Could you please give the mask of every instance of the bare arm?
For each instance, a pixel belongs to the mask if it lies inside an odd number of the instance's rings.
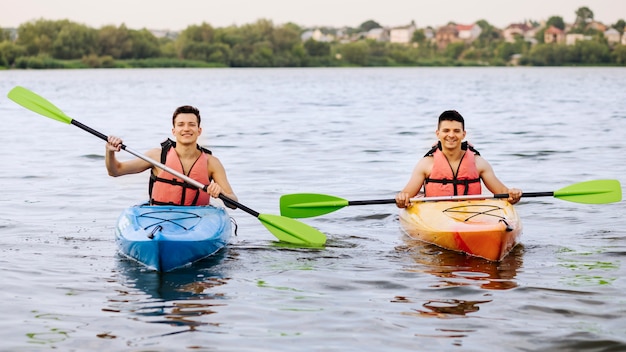
[[[416,165],[407,184],[395,197],[397,207],[404,208],[408,206],[411,198],[416,196],[421,189],[425,180],[430,173],[433,163],[433,158],[429,157],[423,157]]]
[[[219,197],[220,193],[229,198],[233,200],[238,201],[238,199],[233,190],[227,178],[226,171],[222,164],[218,158],[211,155],[208,155],[208,161],[209,177],[213,179],[212,183],[207,187],[207,191],[212,197],[217,198]],[[237,207],[226,202],[224,204],[230,208],[234,209]]]
[[[105,165],[109,175],[115,177],[130,174],[140,173],[148,169],[152,168],[152,164],[138,158],[123,162],[120,162],[116,157],[116,152],[120,151],[122,142],[120,138],[113,136],[109,136],[105,152]],[[155,148],[145,153],[148,157],[159,160],[160,156],[160,148]]]
[[[476,156],[476,166],[478,170],[480,177],[488,190],[494,194],[503,193],[508,193],[509,195],[508,201],[512,204],[518,203],[523,192],[519,189],[513,188],[509,188],[500,181],[495,174],[490,164],[483,158],[479,156]]]

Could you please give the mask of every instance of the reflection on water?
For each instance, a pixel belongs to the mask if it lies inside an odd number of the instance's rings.
[[[441,289],[472,286],[488,290],[507,290],[517,287],[516,275],[522,264],[523,247],[518,244],[501,262],[493,262],[480,258],[444,249],[431,244],[404,236],[405,245],[396,247],[397,251],[408,256],[411,260],[411,264],[406,266],[405,271],[431,274],[440,280],[428,287]],[[480,310],[480,306],[492,302],[492,300],[468,300],[452,298],[432,298],[422,302],[420,308],[413,308],[409,311],[402,314],[406,316],[449,319],[459,317],[465,317]],[[465,336],[472,331],[442,331],[441,337],[450,337],[457,338]],[[409,298],[401,296],[396,296],[393,301],[399,303],[415,303]]]
[[[0,174],[4,187],[0,205],[0,273],[5,297],[0,324],[2,351],[58,350],[63,351],[181,351],[392,350],[481,351],[487,342],[501,350],[626,350],[626,301],[622,298],[626,287],[626,203],[587,205],[546,198],[528,199],[515,206],[524,223],[523,243],[497,264],[416,242],[403,242],[395,206],[350,207],[326,216],[301,220],[329,235],[324,249],[296,249],[273,244],[273,237],[256,218],[234,210],[242,235],[219,256],[172,273],[158,274],[115,256],[112,226],[119,211],[146,195],[146,174],[111,179],[103,172],[103,144],[93,136],[28,111],[4,97],[0,104],[0,115],[17,120],[23,133],[15,133],[15,123],[0,124],[0,132],[11,146],[2,153],[7,166]],[[618,178],[624,184],[626,139],[614,136],[626,126],[626,99],[617,99],[626,79],[625,68],[340,68],[332,69],[279,69],[49,70],[10,70],[0,73],[0,87],[6,93],[17,84],[34,90],[71,115],[105,133],[122,135],[135,150],[148,150],[166,138],[171,125],[168,111],[184,102],[201,107],[209,121],[201,142],[213,150],[229,171],[229,180],[243,200],[263,212],[276,213],[280,195],[305,191],[334,194],[351,199],[392,198],[405,183],[415,163],[434,140],[433,123],[443,109],[456,108],[468,118],[468,140],[476,144],[506,183],[530,191],[550,191],[585,180]]]
[[[191,266],[164,273],[154,271],[147,269],[142,265],[121,256],[118,257],[116,280],[129,290],[118,290],[118,296],[109,299],[109,306],[103,310],[115,312],[126,312],[141,318],[150,323],[167,324],[171,326],[185,326],[188,330],[172,332],[167,335],[176,334],[189,331],[193,331],[199,326],[219,324],[207,322],[205,317],[216,313],[215,307],[227,305],[224,302],[225,295],[215,290],[228,283],[229,278],[225,277],[222,264],[228,253],[228,249],[223,249],[207,259],[195,263]]]
[[[491,300],[477,301],[472,301],[453,299],[443,299],[439,300],[429,300],[422,305],[423,309],[415,309],[408,313],[403,313],[406,315],[413,315],[423,317],[450,318],[451,317],[462,316],[479,311],[479,305],[491,302]]]
[[[406,268],[407,271],[424,272],[441,278],[440,283],[431,287],[444,288],[442,287],[476,285],[483,289],[496,290],[507,290],[517,287],[516,275],[518,270],[523,265],[523,246],[519,243],[501,262],[492,262],[481,258],[470,256],[460,253],[443,249],[437,246],[404,236],[405,246],[401,246],[396,249],[405,252],[410,256],[417,265],[412,265]]]

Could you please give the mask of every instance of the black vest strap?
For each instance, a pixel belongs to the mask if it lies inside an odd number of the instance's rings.
[[[454,196],[458,195],[457,189],[457,185],[463,185],[465,186],[463,195],[467,195],[469,190],[469,185],[472,183],[481,182],[480,178],[474,179],[470,179],[458,180],[455,175],[453,179],[439,179],[425,178],[425,184],[430,183],[440,183],[446,185],[449,183],[453,184]],[[478,151],[465,140],[461,145],[461,150],[468,150],[472,151],[476,155],[481,155]],[[425,157],[433,156],[437,149],[442,150],[441,142],[440,141],[430,149],[424,156]]]
[[[151,173],[149,180],[149,191],[150,203],[153,205],[181,205],[185,204],[185,198],[187,189],[195,189],[196,191],[192,204],[196,206],[200,191],[196,186],[187,183],[183,181],[173,180],[161,178]],[[155,182],[161,182],[170,184],[175,186],[179,186],[183,188],[182,193],[182,198],[180,204],[176,204],[171,202],[161,202],[157,201],[152,198],[152,192]],[[166,165],[167,155],[171,148],[176,146],[176,142],[168,138],[160,144],[162,149],[160,162]],[[208,149],[197,145],[198,150],[200,150],[205,153],[210,155],[213,153]]]
[[[472,183],[480,182],[482,180],[478,179],[469,179],[459,180],[455,178],[456,179],[436,179],[426,178],[424,183],[442,183],[440,184],[446,185],[449,183],[453,184],[454,196],[458,195],[457,189],[457,185],[461,185],[465,186],[463,195],[467,195],[469,190],[469,185]]]
[[[464,150],[468,150],[468,149],[473,152],[474,152],[475,155],[480,155],[480,153],[471,145],[466,141],[463,141],[461,145],[461,149]],[[439,141],[423,156],[425,157],[430,156],[434,156],[433,155],[437,149],[442,150],[441,142]]]

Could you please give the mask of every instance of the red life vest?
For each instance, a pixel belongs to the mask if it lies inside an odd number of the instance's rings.
[[[209,205],[210,201],[210,196],[205,192],[192,185],[186,183],[175,176],[163,170],[159,170],[157,175],[151,174],[149,185],[150,201],[151,205]],[[208,159],[207,155],[212,153],[208,150],[199,146],[198,147],[202,152],[189,171],[187,176],[205,185],[211,183],[208,174]],[[168,139],[162,145],[161,163],[179,172],[184,174],[182,164],[175,149],[175,142]]]
[[[434,161],[432,169],[429,177],[425,179],[424,190],[425,188],[425,196],[448,196],[481,194],[481,180],[475,162],[475,156],[481,154],[466,142],[463,142],[461,147],[465,152],[460,162],[456,175],[455,175],[447,159],[441,150],[441,144],[439,143],[430,150],[425,156],[433,157]]]

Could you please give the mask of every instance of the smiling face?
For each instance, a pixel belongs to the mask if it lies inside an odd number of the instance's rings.
[[[462,142],[466,135],[466,131],[464,130],[463,123],[456,121],[444,120],[439,123],[439,126],[436,132],[437,138],[441,142],[442,148],[449,149],[453,149],[460,148]]]
[[[198,138],[202,134],[202,129],[199,125],[198,119],[196,115],[192,113],[179,113],[174,120],[174,125],[172,129],[172,133],[176,139],[177,143],[186,144],[195,144]]]

